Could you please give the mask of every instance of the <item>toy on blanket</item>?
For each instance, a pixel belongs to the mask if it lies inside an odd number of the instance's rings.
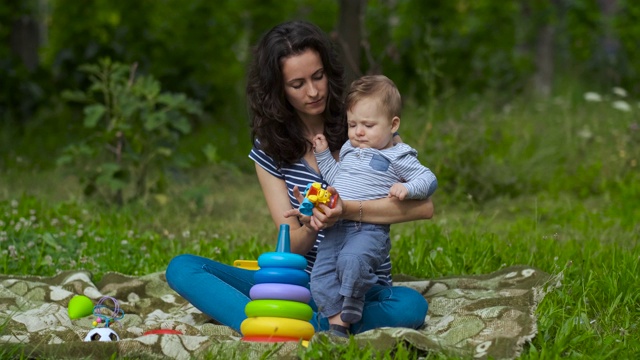
[[[94,341],[116,341],[120,340],[118,335],[109,327],[114,323],[120,320],[124,317],[124,311],[120,309],[118,301],[114,297],[105,296],[100,299],[98,303],[93,309],[93,315],[96,316],[96,320],[92,322],[95,328],[88,333],[84,340],[85,342]],[[104,304],[106,300],[110,300],[113,304],[112,309]],[[104,327],[98,327],[102,323]]]
[[[68,306],[68,313],[71,320],[91,315],[93,311],[94,306],[92,300],[87,297],[83,295],[77,295],[70,299]]]
[[[327,189],[327,185],[317,182],[313,182],[308,184],[302,194],[304,197],[303,201],[300,205],[299,210],[301,214],[308,216],[313,216],[312,209],[319,204],[324,204],[333,209],[337,202],[338,195],[336,194],[332,195]]]
[[[259,269],[254,274],[255,285],[251,287],[250,292],[251,301],[245,306],[245,313],[248,317],[241,323],[242,341],[273,342],[309,340],[314,334],[315,330],[309,321],[313,315],[313,311],[308,304],[311,296],[308,288],[309,276],[304,270],[308,263],[302,255],[290,253],[289,224],[281,224],[276,252],[267,252],[259,256],[258,261]]]

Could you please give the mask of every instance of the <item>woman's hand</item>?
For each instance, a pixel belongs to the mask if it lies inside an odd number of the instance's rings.
[[[298,209],[292,209],[285,212],[283,216],[288,217],[297,216],[300,222],[305,226],[316,231],[319,231],[332,226],[340,219],[343,211],[343,204],[341,199],[338,195],[335,206],[331,208],[324,204],[319,204],[312,209],[313,215],[311,216],[302,215]],[[304,198],[300,192],[297,186],[294,189],[294,195],[298,200],[301,204]],[[338,194],[336,189],[330,186],[326,189],[332,194]]]

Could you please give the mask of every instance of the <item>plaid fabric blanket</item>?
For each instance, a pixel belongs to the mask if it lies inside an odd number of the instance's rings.
[[[299,351],[305,351],[301,344],[292,342],[279,344],[242,342],[240,334],[225,326],[216,323],[193,307],[169,288],[162,272],[136,277],[113,273],[106,273],[100,281],[94,282],[90,273],[83,271],[71,271],[49,277],[0,275],[0,345],[4,353],[18,351],[30,358],[64,358],[68,359],[125,357],[157,359],[188,359],[209,353],[258,358],[267,352],[278,358],[296,358]],[[537,306],[547,293],[560,285],[562,274],[551,275],[533,267],[513,266],[486,275],[466,276],[453,276],[432,280],[419,280],[396,275],[396,285],[409,286],[421,292],[430,304],[424,326],[418,330],[394,328],[382,328],[356,335],[354,339],[360,343],[367,343],[378,349],[389,349],[401,341],[426,352],[437,352],[445,355],[477,358],[512,359],[520,354],[525,343],[533,338],[537,332],[535,311]],[[117,298],[126,316],[112,327],[119,336],[120,342],[83,342],[84,338],[93,327],[93,315],[71,320],[66,309],[70,300],[75,294],[82,294],[97,302],[103,295]],[[143,335],[153,329],[178,329],[183,335]]]

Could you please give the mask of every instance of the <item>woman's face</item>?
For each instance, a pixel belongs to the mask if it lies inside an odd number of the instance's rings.
[[[324,73],[324,69],[323,64],[319,55],[315,50],[307,49],[303,53],[288,57],[282,60],[282,73],[286,98],[303,120],[322,115],[326,107],[328,87],[328,81]]]

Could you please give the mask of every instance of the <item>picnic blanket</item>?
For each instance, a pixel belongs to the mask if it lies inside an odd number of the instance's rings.
[[[298,352],[305,349],[302,344],[293,342],[276,344],[239,341],[242,336],[230,328],[216,323],[189,304],[168,287],[163,271],[138,277],[109,272],[94,284],[91,273],[84,271],[67,271],[51,277],[0,275],[0,352],[21,351],[26,358],[95,359],[117,357],[149,359],[189,359],[212,353],[223,357],[259,358],[267,353],[273,358],[297,358]],[[560,285],[562,273],[552,275],[529,266],[515,266],[501,269],[491,274],[470,276],[454,276],[432,280],[420,280],[397,276],[395,284],[412,287],[422,293],[430,305],[424,326],[420,329],[382,328],[359,334],[354,337],[359,344],[369,344],[381,350],[394,348],[399,340],[424,352],[435,352],[454,357],[509,359],[516,358],[521,352],[525,343],[533,338],[537,332],[535,312],[537,306],[547,293]],[[83,342],[84,337],[92,328],[93,316],[70,320],[67,308],[70,298],[81,293],[96,302],[105,295],[116,298],[126,316],[112,327],[122,340],[114,342]],[[142,335],[151,329],[177,329],[184,335]]]

